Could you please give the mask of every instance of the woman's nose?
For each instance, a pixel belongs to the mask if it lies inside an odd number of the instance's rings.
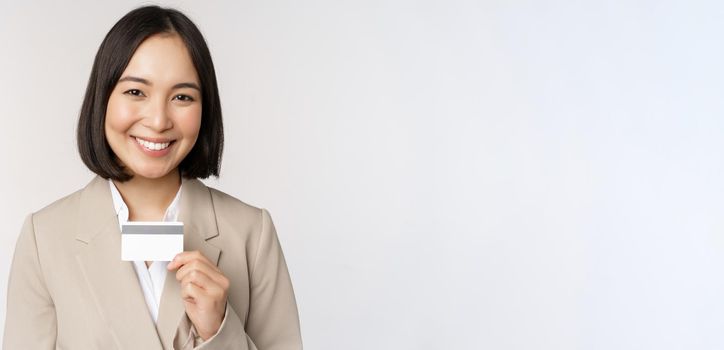
[[[168,105],[165,100],[156,97],[153,101],[149,101],[149,105],[144,120],[144,125],[149,128],[159,133],[171,128],[173,126],[172,121],[169,115]]]

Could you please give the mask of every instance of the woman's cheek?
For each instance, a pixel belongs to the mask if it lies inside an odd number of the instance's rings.
[[[200,129],[201,121],[201,109],[200,104],[198,107],[196,106],[179,111],[179,118],[177,118],[178,127],[183,133],[185,137],[195,140],[197,137]]]
[[[125,133],[135,122],[135,117],[138,112],[136,107],[130,104],[112,100],[109,103],[106,115],[106,122],[113,131]]]

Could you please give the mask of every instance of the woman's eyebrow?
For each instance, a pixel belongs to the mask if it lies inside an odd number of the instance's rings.
[[[140,83],[151,86],[152,84],[147,80],[142,78],[131,76],[126,76],[121,78],[120,78],[118,82],[129,81],[137,82]]]
[[[190,88],[195,89],[200,92],[201,92],[201,90],[199,86],[195,83],[191,82],[185,82],[183,83],[179,83],[173,86],[173,89],[186,88]]]
[[[130,76],[126,76],[119,79],[118,83],[125,81],[131,81],[141,83],[150,86],[154,85],[149,81],[140,77]],[[201,90],[197,83],[191,82],[184,82],[173,85],[172,89],[186,88],[190,88],[195,89],[200,92]]]

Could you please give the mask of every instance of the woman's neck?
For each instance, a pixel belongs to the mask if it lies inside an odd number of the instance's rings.
[[[166,210],[176,196],[181,184],[181,178],[178,171],[174,170],[163,177],[155,179],[144,178],[136,175],[130,180],[123,182],[113,181],[121,195],[129,211],[129,221],[162,221]]]

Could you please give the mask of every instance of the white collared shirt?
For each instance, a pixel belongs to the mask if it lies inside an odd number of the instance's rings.
[[[168,261],[155,261],[147,268],[144,261],[133,261],[133,265],[143,291],[144,297],[148,308],[155,323],[157,322],[158,315],[164,283],[166,278]],[[115,184],[109,179],[109,183],[111,191],[114,207],[118,217],[119,227],[127,222],[129,217],[129,210]],[[177,221],[178,219],[181,188],[179,190],[164,214],[163,221]]]

